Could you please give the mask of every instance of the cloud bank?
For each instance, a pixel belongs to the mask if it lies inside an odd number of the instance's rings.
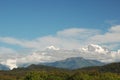
[[[46,54],[46,52],[41,52],[38,54],[37,54],[33,52],[39,51],[43,51],[48,47],[52,45],[57,47],[63,50],[68,50],[78,49],[86,45],[91,44],[98,44],[102,46],[106,47],[112,50],[116,50],[119,49],[120,45],[120,25],[115,25],[117,26],[111,26],[106,32],[102,32],[102,30],[93,29],[75,28],[66,29],[56,32],[56,34],[55,35],[51,35],[42,37],[39,37],[35,39],[29,40],[13,38],[14,37],[0,37],[0,43],[5,43],[14,46],[19,46],[26,49],[30,49],[28,50],[32,53],[28,54],[22,54],[22,50],[21,52],[16,51],[15,49],[11,47],[10,49],[8,46],[8,48],[1,46],[0,49],[0,63],[13,66],[11,68],[18,66],[16,65],[20,65],[23,63],[32,63],[36,62],[36,63],[48,61],[54,61],[58,59],[59,60],[69,57],[76,56],[81,56],[85,57],[89,55],[79,55],[79,52],[74,52],[68,51],[65,53],[65,51],[64,52],[64,53],[58,52],[56,55],[55,52],[50,52],[50,54]],[[115,61],[119,60],[119,52],[112,52],[109,57],[105,56],[103,57],[107,59],[110,58],[109,60],[111,61]],[[98,54],[94,56],[94,57],[97,57]],[[90,53],[89,57],[91,55]],[[61,58],[58,57],[62,56],[61,57]],[[12,56],[15,55],[17,56]],[[111,57],[112,55],[112,59]],[[97,58],[93,58],[95,59]],[[4,56],[5,55],[7,56]],[[65,57],[62,57],[63,56]]]

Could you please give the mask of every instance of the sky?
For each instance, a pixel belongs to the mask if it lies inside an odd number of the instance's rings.
[[[64,53],[60,54],[62,52],[58,52],[58,54],[47,54],[43,53],[37,54],[34,52],[39,51],[44,51],[47,47],[51,46],[55,49],[64,49],[68,50],[79,49],[86,46],[90,44],[95,45],[99,45],[103,47],[105,47],[116,52],[113,52],[109,55],[104,55],[105,60],[108,60],[109,57],[112,57],[112,61],[118,61],[120,54],[120,4],[120,0],[0,0],[0,64],[4,64],[10,66],[11,66],[11,68],[18,66],[15,64],[19,63],[23,63],[27,61],[33,62],[42,60],[44,61],[48,61],[56,59],[59,57],[64,55]],[[70,54],[66,57],[75,55],[77,56],[78,54],[69,52]],[[97,55],[94,55],[94,58],[98,58],[98,52]],[[88,51],[88,55],[92,56]],[[27,57],[22,55],[27,54]],[[18,58],[20,59],[14,59],[16,58],[14,57]],[[19,62],[22,61],[24,62]]]
[[[36,50],[43,49],[48,46],[53,45],[57,47],[68,49],[75,49],[81,47],[81,46],[93,43],[94,44],[99,44],[103,46],[107,47],[113,50],[115,50],[119,49],[120,37],[119,39],[120,33],[120,15],[119,17],[120,11],[120,1],[118,0],[1,0],[0,3],[0,47],[15,50],[34,49]],[[112,38],[115,37],[117,38]]]

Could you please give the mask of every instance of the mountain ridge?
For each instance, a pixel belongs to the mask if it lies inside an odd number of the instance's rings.
[[[60,68],[71,69],[76,69],[84,67],[95,66],[100,66],[104,65],[104,63],[94,60],[85,59],[81,57],[70,57],[72,58],[68,58],[64,60],[54,62],[50,63],[43,63],[43,65],[51,66]]]

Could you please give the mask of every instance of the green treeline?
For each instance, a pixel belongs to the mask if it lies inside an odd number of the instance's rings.
[[[63,72],[47,72],[43,71],[41,72],[31,72],[26,75],[23,80],[120,80],[120,75],[113,73],[108,73],[110,72],[105,73],[93,72],[77,72],[73,73]]]
[[[4,74],[0,74],[1,75],[3,76],[0,76],[0,80],[120,80],[120,74],[118,73],[105,72],[103,73],[104,72],[92,71],[31,71],[27,73],[26,73],[23,77],[21,72],[21,75],[10,74],[8,75]]]

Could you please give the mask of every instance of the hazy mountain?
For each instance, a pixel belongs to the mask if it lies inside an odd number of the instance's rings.
[[[10,70],[10,68],[4,65],[0,64],[0,70]]]
[[[68,58],[64,60],[54,62],[50,63],[44,63],[44,65],[56,67],[60,68],[73,69],[81,68],[91,66],[100,66],[104,65],[104,63],[94,60],[85,59],[81,57],[70,57],[72,58]]]

